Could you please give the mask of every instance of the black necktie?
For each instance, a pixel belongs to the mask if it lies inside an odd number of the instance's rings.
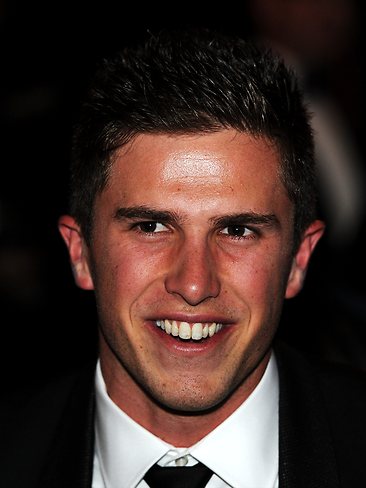
[[[188,467],[187,466],[181,467],[162,467],[157,464],[153,465],[145,475],[144,480],[146,481],[150,488],[204,488],[211,477],[213,472],[202,463],[199,463],[194,466]]]

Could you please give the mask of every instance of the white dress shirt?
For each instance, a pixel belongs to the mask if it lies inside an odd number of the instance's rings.
[[[206,488],[278,488],[278,398],[279,392],[277,367],[273,353],[265,372],[260,382],[247,400],[222,423],[197,443],[189,448],[175,448],[154,435],[134,421],[115,405],[107,394],[99,363],[96,370],[96,408],[95,431],[96,437],[92,488],[149,488],[143,478],[145,473],[154,464],[173,466],[186,463],[190,466],[200,461],[210,468],[214,473]]]

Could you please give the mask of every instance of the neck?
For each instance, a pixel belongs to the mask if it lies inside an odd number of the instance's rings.
[[[184,412],[167,409],[155,401],[143,390],[119,364],[112,364],[101,357],[101,367],[108,394],[115,404],[136,422],[156,436],[175,447],[189,447],[195,444],[213,430],[235,411],[251,394],[259,382],[267,366],[270,354],[268,353],[266,357],[254,371],[219,405],[207,411],[191,412]]]

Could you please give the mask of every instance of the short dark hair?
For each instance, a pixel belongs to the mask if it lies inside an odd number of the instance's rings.
[[[295,249],[306,227],[314,220],[316,208],[316,192],[313,139],[308,113],[295,76],[275,54],[251,41],[203,29],[185,31],[163,31],[132,47],[126,47],[116,54],[102,61],[92,81],[85,100],[81,106],[80,117],[74,132],[71,174],[71,194],[70,211],[78,222],[88,244],[92,235],[94,206],[96,196],[106,185],[115,150],[125,144],[139,133],[166,133],[187,134],[195,132],[210,132],[230,128],[267,138],[275,144],[281,156],[281,177],[290,199],[293,203],[295,215],[294,244]]]

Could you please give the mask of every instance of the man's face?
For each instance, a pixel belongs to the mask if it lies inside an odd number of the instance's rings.
[[[224,130],[216,133],[190,136],[140,135],[131,143],[117,152],[106,188],[96,200],[92,243],[88,249],[83,243],[79,263],[74,262],[77,282],[82,288],[95,288],[101,331],[101,363],[107,375],[106,382],[121,382],[132,392],[138,390],[149,395],[164,406],[183,411],[200,411],[210,408],[227,399],[266,363],[271,342],[277,326],[284,296],[293,296],[302,287],[298,264],[292,253],[293,225],[293,207],[280,180],[278,151],[265,140],[230,130]],[[304,251],[306,256],[298,260],[304,270],[311,252]]]

